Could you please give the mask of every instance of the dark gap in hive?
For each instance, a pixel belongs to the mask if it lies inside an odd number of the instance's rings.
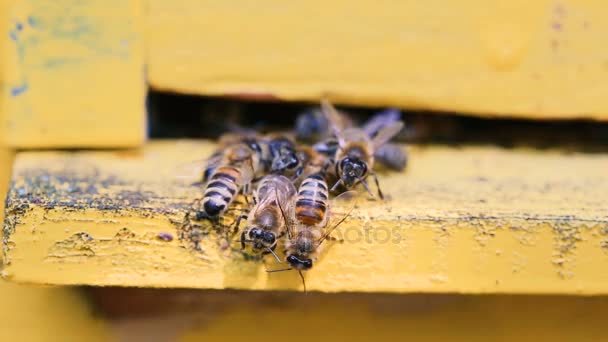
[[[424,144],[475,145],[497,145],[505,147],[530,147],[539,149],[558,148],[567,151],[603,152],[608,150],[608,123],[589,120],[535,120],[498,118],[483,118],[468,116],[456,113],[448,115],[438,112],[401,110],[407,128],[396,139],[404,142]],[[258,101],[176,94],[156,91],[151,91],[148,100],[149,124],[149,137],[154,138],[206,138],[215,139],[233,125],[264,130],[277,130],[292,129],[297,114],[317,104],[310,103]],[[356,119],[363,120],[384,108],[370,108],[346,106],[336,106],[351,113]]]

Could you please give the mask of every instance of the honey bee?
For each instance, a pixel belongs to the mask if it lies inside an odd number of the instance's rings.
[[[260,164],[254,178],[259,178],[268,173],[278,174],[297,178],[304,169],[298,158],[295,143],[285,135],[280,134],[271,135],[263,137],[255,133],[246,132],[248,134],[240,133],[228,133],[221,136],[218,143],[218,149],[211,157],[205,169],[203,177],[203,183],[207,180],[217,164],[213,159],[221,159],[225,148],[229,147],[236,144],[245,144],[256,153]]]
[[[327,118],[320,109],[311,109],[300,114],[296,119],[295,130],[297,138],[304,141],[320,141],[314,145],[314,150],[329,155],[334,156],[338,146],[337,141],[331,135],[331,130],[329,122]],[[386,143],[375,151],[374,156],[377,162],[391,169],[399,171],[404,170],[407,162],[407,156],[404,151],[398,144]],[[377,134],[380,129],[401,119],[401,114],[399,110],[395,108],[390,108],[375,114],[360,127],[372,138]],[[335,111],[340,130],[355,127],[354,123],[344,112]]]
[[[295,187],[291,181],[284,176],[278,175],[267,175],[260,180],[254,198],[255,204],[248,215],[241,215],[236,222],[237,229],[242,219],[247,219],[246,228],[242,233],[240,239],[243,250],[246,243],[251,243],[252,250],[256,253],[265,252],[272,253],[275,258],[280,262],[280,260],[273,250],[276,248],[278,238],[282,237],[285,233],[286,225],[281,212],[280,207],[291,207],[290,203],[296,193]]]
[[[330,219],[330,207],[328,187],[324,177],[323,173],[315,173],[305,178],[298,190],[295,200],[295,205],[286,214],[283,206],[279,205],[282,215],[290,219],[285,219],[286,229],[288,236],[285,246],[286,261],[290,267],[276,270],[268,270],[268,272],[278,272],[292,270],[298,271],[303,283],[304,291],[307,291],[302,271],[310,270],[321,251],[321,246],[326,239],[333,239],[330,235],[347,217],[350,212],[343,217],[336,223],[326,230]],[[338,196],[344,198],[352,196],[354,190]]]
[[[373,196],[365,179],[370,175],[374,178],[378,192],[378,196],[382,199],[384,198],[376,175],[373,171],[374,162],[375,160],[374,153],[401,130],[404,125],[402,121],[396,121],[381,127],[372,138],[368,132],[360,128],[351,128],[341,129],[337,123],[336,115],[336,110],[327,100],[323,100],[322,105],[323,111],[327,117],[337,139],[338,147],[336,151],[334,159],[335,171],[339,179],[330,190],[333,191],[341,184],[349,189],[360,183],[364,186],[368,193]]]
[[[214,157],[214,161],[206,167],[205,175],[210,168],[212,171],[205,188],[202,200],[196,214],[196,219],[207,218],[215,219],[225,212],[234,200],[237,194],[243,190],[247,194],[249,185],[260,168],[261,164],[258,155],[246,144],[241,143],[227,147],[225,151],[217,157]]]

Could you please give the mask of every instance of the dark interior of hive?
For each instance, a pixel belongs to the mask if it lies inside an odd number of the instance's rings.
[[[530,147],[540,149],[556,148],[571,151],[600,152],[608,149],[608,123],[589,120],[533,120],[509,118],[491,118],[463,113],[445,113],[399,108],[402,118],[406,124],[405,129],[394,139],[403,143],[463,145],[495,145],[503,147]],[[149,137],[154,138],[205,138],[214,139],[223,133],[240,128],[253,129],[263,132],[293,130],[296,118],[303,113],[319,106],[319,103],[307,102],[265,101],[185,95],[155,91],[150,91],[147,101]],[[387,108],[373,107],[344,106],[339,104],[335,106],[351,115],[358,122],[362,122],[376,113]]]

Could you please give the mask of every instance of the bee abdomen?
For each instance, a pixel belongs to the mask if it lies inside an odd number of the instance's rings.
[[[325,203],[321,201],[309,199],[298,199],[296,202],[296,208],[295,210],[297,219],[302,223],[306,225],[316,225],[320,223],[324,220],[326,212],[327,207]]]
[[[213,217],[222,213],[227,208],[234,198],[241,185],[236,182],[240,179],[241,172],[236,168],[231,166],[223,166],[216,169],[205,189],[203,201],[203,207],[206,214]]]

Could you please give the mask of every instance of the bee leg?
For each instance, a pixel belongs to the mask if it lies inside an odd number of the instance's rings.
[[[291,180],[294,181],[298,179],[302,174],[304,170],[304,168],[305,167],[302,166],[298,167],[294,175]]]
[[[241,235],[240,239],[242,250],[246,249],[245,248],[246,232],[245,230],[244,230]]]
[[[248,218],[248,215],[241,214],[243,215],[239,215],[234,225],[233,233],[235,234],[238,232],[240,225],[241,221]],[[241,236],[241,239],[243,239],[243,236]],[[244,230],[243,233],[245,232]]]
[[[371,173],[371,175],[374,179],[377,189],[379,198],[382,200],[384,200],[384,196],[381,190],[379,182],[376,174],[375,173]]]

